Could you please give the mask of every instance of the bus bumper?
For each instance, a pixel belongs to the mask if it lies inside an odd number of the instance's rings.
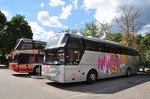
[[[42,72],[42,77],[56,82],[63,83],[64,83],[64,81],[63,76],[55,74],[49,74]]]

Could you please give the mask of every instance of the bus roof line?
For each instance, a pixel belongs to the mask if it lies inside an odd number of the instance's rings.
[[[100,39],[96,38],[88,38],[83,36],[71,34],[69,33],[64,33],[74,37],[79,37],[84,39],[98,42],[107,44],[111,44],[117,46],[126,48],[131,50],[138,51],[137,49],[127,46],[124,46],[116,42],[105,40]]]

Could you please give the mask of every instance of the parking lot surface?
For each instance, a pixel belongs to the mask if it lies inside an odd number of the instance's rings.
[[[84,82],[79,83],[61,84],[45,79],[41,79],[41,78],[36,79],[27,74],[17,73],[14,72],[8,69],[0,69],[0,99],[150,99],[150,75],[142,74],[132,75],[134,76],[128,77],[119,77],[99,80],[94,84],[89,85]]]

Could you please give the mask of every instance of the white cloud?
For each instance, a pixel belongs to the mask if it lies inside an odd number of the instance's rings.
[[[76,10],[78,7],[78,0],[73,0],[73,5]]]
[[[42,11],[38,12],[37,18],[39,22],[40,21],[43,25],[51,27],[63,28],[66,28],[66,26],[64,26],[58,21],[59,17],[55,16],[50,16],[48,12],[49,11]]]
[[[42,9],[45,5],[43,2],[42,2],[40,5]]]
[[[47,41],[49,38],[50,37],[54,35],[54,32],[52,31],[46,31],[40,26],[39,26],[37,22],[30,22],[29,24],[31,27],[33,34],[33,38],[34,40],[38,40]]]
[[[5,16],[7,19],[7,20],[11,20],[12,16],[13,17],[10,11],[6,10],[1,10],[1,11]]]
[[[144,26],[143,29],[150,29],[150,24],[148,24]]]
[[[111,23],[115,16],[116,17],[118,15],[117,10],[116,10],[118,6],[119,2],[119,0],[84,0],[83,5],[85,9],[85,10],[89,11],[87,10],[94,9],[95,11],[95,16],[94,14],[95,19],[99,21],[100,22],[106,22]]]
[[[94,16],[96,20],[98,20],[100,22],[106,22],[111,23],[116,16],[118,16],[118,13],[114,11],[114,9],[109,8],[105,8],[108,10],[106,11],[102,9],[97,9]],[[106,12],[107,12],[107,13],[106,14]]]
[[[65,2],[62,0],[50,0],[50,4],[49,2],[50,6],[54,7],[57,6],[61,6],[65,5]]]
[[[84,8],[85,6],[86,10],[91,9],[96,9],[100,6],[103,1],[104,0],[84,0],[83,2],[84,4]]]
[[[6,10],[2,10],[2,14],[3,12],[7,18],[10,14],[10,12]]]
[[[65,7],[62,7],[62,11],[63,11],[61,15],[60,14],[60,19],[67,19],[70,14],[71,16],[72,5],[69,5]]]
[[[150,24],[147,24],[143,26],[138,32],[138,34],[142,34],[140,35],[145,36],[147,32],[148,34],[150,31]]]

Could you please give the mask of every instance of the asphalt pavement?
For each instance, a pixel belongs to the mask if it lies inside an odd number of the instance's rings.
[[[31,75],[24,73],[25,74],[20,73],[16,73],[8,69],[0,69],[0,99],[130,99],[150,99],[150,75],[142,74],[134,75],[130,77],[120,77],[105,79],[98,80],[95,84],[90,85],[84,82],[79,83],[61,84],[45,79],[33,77]]]

